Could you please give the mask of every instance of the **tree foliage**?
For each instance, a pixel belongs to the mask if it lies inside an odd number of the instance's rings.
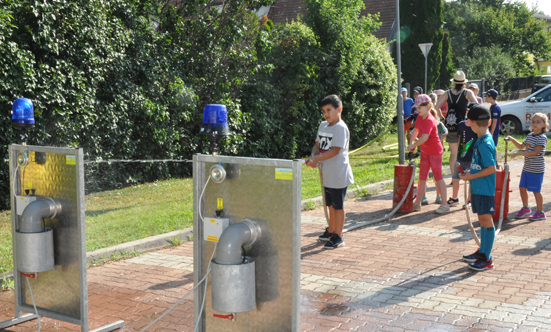
[[[551,38],[542,20],[532,17],[533,11],[527,7],[525,3],[520,1],[507,2],[501,1],[472,1],[457,1],[445,2],[445,14],[446,28],[449,30],[456,59],[470,57],[476,48],[496,46],[510,55],[514,62],[514,67],[517,75],[529,75],[534,73],[535,69],[534,65],[530,58],[530,53],[537,58],[549,58],[551,54]],[[457,62],[458,67],[463,67],[461,63]]]
[[[470,77],[477,78],[485,78],[487,86],[496,89],[499,91],[504,91],[504,85],[509,77],[513,77],[515,73],[514,62],[510,55],[496,45],[486,47],[475,47],[471,55],[467,55],[463,57],[458,57],[457,61],[462,64],[462,68]]]
[[[434,87],[439,80],[441,73],[444,34],[443,25],[444,20],[442,0],[409,0],[400,2],[401,45],[402,69],[403,77],[404,81],[414,85],[425,86],[425,58],[418,45],[428,43],[433,44],[430,50],[427,61],[427,86],[429,90]]]
[[[436,86],[442,89],[444,89],[449,86],[450,80],[453,76],[455,72],[455,68],[453,58],[453,52],[448,32],[444,33],[444,38],[442,44],[443,51],[442,52],[442,61],[440,69],[440,75]]]

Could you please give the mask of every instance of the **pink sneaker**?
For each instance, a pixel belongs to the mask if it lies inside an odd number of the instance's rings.
[[[546,216],[544,212],[542,212],[536,211],[535,213],[529,216],[529,220],[531,221],[544,220],[546,219]]]
[[[522,207],[516,214],[516,218],[518,219],[527,218],[529,217],[531,213],[531,209],[530,208]]]

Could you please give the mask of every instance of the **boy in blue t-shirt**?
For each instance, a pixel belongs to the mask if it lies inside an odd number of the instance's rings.
[[[484,93],[486,97],[486,101],[491,104],[490,108],[491,120],[492,118],[491,124],[490,133],[493,137],[494,143],[497,147],[501,123],[501,109],[497,102],[497,96],[499,95],[498,91],[494,90],[495,89],[491,89]]]
[[[474,253],[470,255],[464,255],[463,260],[469,263],[469,268],[477,271],[481,271],[494,268],[493,261],[491,254],[495,238],[495,229],[492,217],[495,212],[494,207],[494,199],[496,184],[496,167],[497,169],[496,150],[492,136],[489,132],[488,128],[491,118],[488,108],[481,105],[474,105],[469,111],[467,115],[468,122],[472,130],[477,134],[478,138],[474,144],[473,153],[470,170],[460,176],[461,180],[467,181],[470,180],[471,203],[473,212],[477,214],[481,225],[481,244],[479,249]]]
[[[401,91],[403,99],[403,109],[404,129],[404,133],[408,146],[411,139],[410,129],[412,124],[411,117],[412,111],[412,107],[414,104],[414,100],[411,98],[407,98],[408,91],[405,87],[401,89]]]

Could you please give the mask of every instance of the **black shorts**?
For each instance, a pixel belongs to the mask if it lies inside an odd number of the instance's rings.
[[[325,193],[326,206],[331,206],[336,210],[342,210],[344,207],[344,200],[346,195],[347,187],[339,189],[331,188],[324,187]]]
[[[473,213],[475,213],[479,215],[483,215],[487,214],[494,215],[495,213],[495,207],[494,196],[490,196],[471,194],[471,204]]]

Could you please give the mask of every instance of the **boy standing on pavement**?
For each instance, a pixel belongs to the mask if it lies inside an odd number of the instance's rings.
[[[491,89],[484,93],[486,96],[486,101],[491,104],[490,111],[492,119],[491,130],[490,128],[490,133],[493,137],[494,143],[496,147],[498,144],[498,140],[501,122],[500,118],[501,116],[501,109],[497,102],[497,96],[499,95],[498,91],[494,90],[495,89]]]
[[[342,236],[345,218],[344,203],[347,187],[354,183],[352,171],[349,162],[348,154],[350,134],[346,124],[341,120],[342,106],[342,102],[337,95],[329,95],[322,100],[320,104],[325,120],[319,126],[316,141],[312,151],[312,157],[305,163],[311,167],[316,167],[317,163],[320,162],[323,170],[323,181],[326,201],[329,211],[329,227],[326,228],[324,233],[319,236],[318,240],[326,243],[323,249],[334,249],[345,245]]]
[[[408,91],[405,87],[401,89],[401,91],[403,99],[403,111],[404,127],[404,131],[406,139],[409,145],[410,137],[410,127],[412,123],[410,118],[412,113],[412,107],[414,104],[414,100],[411,98],[407,98]]]
[[[481,241],[480,248],[474,253],[470,255],[464,255],[463,260],[469,263],[469,268],[478,271],[483,271],[494,267],[491,252],[493,248],[495,236],[495,229],[492,217],[494,213],[494,199],[496,183],[496,168],[497,164],[496,155],[496,151],[493,139],[488,129],[491,117],[489,109],[481,105],[474,105],[469,111],[467,115],[467,121],[471,128],[477,135],[478,139],[474,143],[472,160],[470,170],[465,173],[460,175],[461,180],[467,181],[471,181],[470,192],[471,190],[471,202],[473,213],[478,214],[479,221],[481,225]]]

